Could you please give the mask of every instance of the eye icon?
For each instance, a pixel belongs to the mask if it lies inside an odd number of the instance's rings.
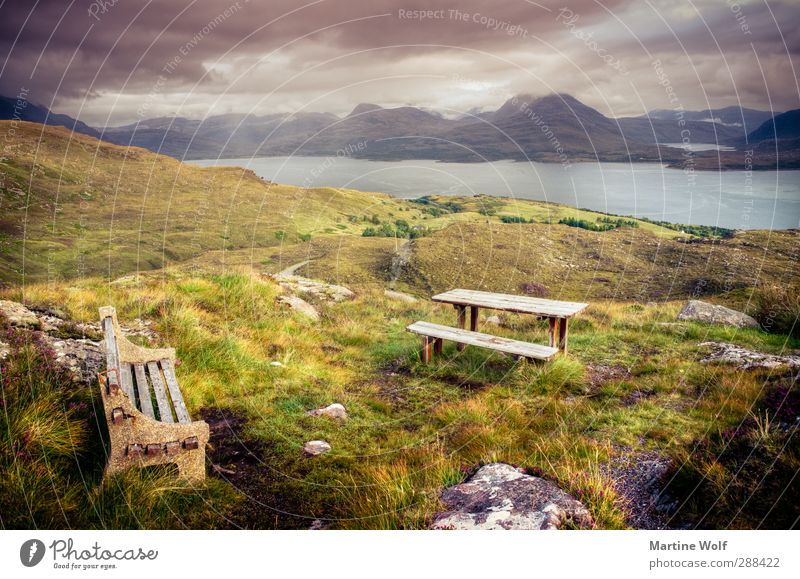
[[[43,542],[37,539],[32,539],[24,542],[20,549],[20,559],[23,565],[27,567],[33,567],[40,563],[44,556],[45,552],[45,546]]]

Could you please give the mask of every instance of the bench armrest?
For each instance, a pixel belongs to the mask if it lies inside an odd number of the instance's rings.
[[[107,317],[111,317],[120,361],[133,364],[144,364],[154,361],[159,361],[163,359],[168,359],[175,362],[175,348],[146,348],[133,343],[124,336],[119,326],[115,308],[110,306],[100,307],[100,313],[101,321]]]

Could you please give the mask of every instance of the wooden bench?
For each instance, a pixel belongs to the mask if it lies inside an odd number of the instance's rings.
[[[209,427],[205,421],[192,421],[186,408],[175,374],[175,349],[150,349],[137,346],[125,338],[119,329],[115,308],[103,306],[100,311],[108,369],[99,376],[103,403],[110,439],[110,450],[105,475],[109,475],[133,466],[146,466],[169,463],[176,464],[179,477],[198,483],[205,479],[205,448],[209,438]]]
[[[559,352],[557,348],[499,337],[459,328],[455,328],[423,321],[419,321],[407,326],[408,331],[422,336],[423,340],[421,355],[422,361],[427,364],[431,358],[431,348],[435,354],[441,353],[444,340],[452,341],[459,344],[476,346],[501,352],[521,358],[543,360],[547,360]]]

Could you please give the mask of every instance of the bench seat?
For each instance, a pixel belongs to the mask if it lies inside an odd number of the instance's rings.
[[[560,351],[556,348],[491,335],[459,328],[452,327],[421,321],[408,325],[407,330],[428,339],[453,341],[457,343],[485,348],[516,356],[531,359],[548,360]],[[429,346],[426,342],[423,346],[423,358],[426,362],[430,358]]]

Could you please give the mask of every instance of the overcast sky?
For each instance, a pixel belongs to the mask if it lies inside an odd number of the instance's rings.
[[[513,94],[566,92],[611,116],[637,115],[656,108],[698,109],[734,105],[780,111],[800,107],[795,59],[800,47],[800,1],[727,0],[492,0],[376,0],[357,2],[350,0],[151,0],[49,0],[24,2],[5,0],[0,7],[0,95],[13,96],[25,91],[28,99],[95,125],[128,123],[143,118],[172,115],[200,118],[210,114],[324,111],[345,114],[362,101],[388,106],[415,105],[454,114],[476,108],[497,108]]]

